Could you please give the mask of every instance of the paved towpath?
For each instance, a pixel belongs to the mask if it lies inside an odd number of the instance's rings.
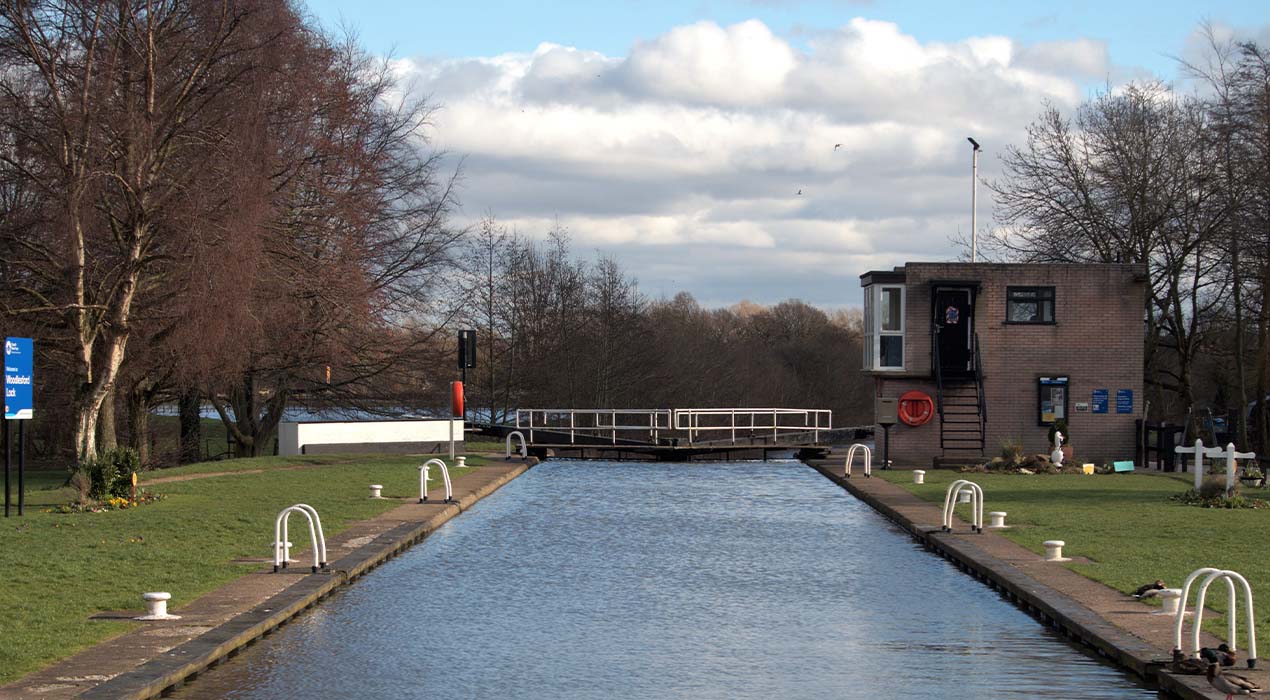
[[[261,568],[170,612],[181,616],[180,620],[138,623],[134,630],[96,645],[36,673],[0,687],[0,700],[43,700],[151,698],[238,651],[351,580],[402,551],[529,468],[529,462],[492,462],[453,479],[454,503],[416,503],[414,499],[402,500],[404,504],[372,519],[359,522],[327,540],[329,568],[317,574],[309,574],[312,555],[308,550],[291,553],[299,563],[281,573],[273,574],[271,560]]]
[[[1171,657],[1174,617],[1152,614],[1159,610],[1126,594],[1082,576],[1060,563],[1046,562],[1042,556],[990,530],[972,535],[969,524],[959,519],[952,534],[940,532],[942,504],[934,504],[884,480],[864,477],[858,464],[850,479],[843,478],[845,451],[833,451],[828,458],[808,463],[905,529],[931,549],[956,563],[960,568],[998,590],[1035,617],[1153,683],[1174,696],[1184,698],[1224,698],[1201,676],[1176,675],[1162,670]],[[1245,669],[1242,652],[1236,673],[1247,676],[1265,688],[1270,687],[1270,671]],[[1214,647],[1222,641],[1204,632],[1200,644]],[[1189,647],[1190,623],[1184,627],[1184,644]],[[985,494],[986,510],[991,510],[991,492]]]

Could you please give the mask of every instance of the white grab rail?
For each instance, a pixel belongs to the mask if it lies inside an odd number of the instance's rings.
[[[290,547],[289,540],[289,518],[291,513],[297,512],[305,515],[313,545],[314,562],[311,568],[313,573],[327,566],[327,558],[325,538],[317,512],[313,507],[306,504],[297,504],[283,509],[275,519],[274,562],[273,569],[275,573],[281,568],[287,568]]]
[[[1256,658],[1255,616],[1251,589],[1246,579],[1235,571],[1218,569],[1213,567],[1203,567],[1192,572],[1183,584],[1178,611],[1174,627],[1174,655],[1182,655],[1182,630],[1191,585],[1199,576],[1206,575],[1200,586],[1194,613],[1192,636],[1193,654],[1198,655],[1200,647],[1199,637],[1201,628],[1207,589],[1215,581],[1219,579],[1224,580],[1227,585],[1228,595],[1228,608],[1227,612],[1229,644],[1232,651],[1237,650],[1237,603],[1236,582],[1244,593],[1249,642],[1247,663],[1249,668],[1255,668]]]
[[[845,463],[845,477],[850,479],[854,458],[858,451],[862,451],[864,458],[864,473],[866,477],[871,477],[871,449],[866,445],[860,443],[856,443],[851,446],[848,451]]]
[[[443,478],[445,493],[445,498],[443,502],[448,503],[453,502],[452,493],[452,487],[450,477],[447,466],[444,461],[438,458],[433,458],[418,467],[420,474],[420,494],[419,503],[423,503],[427,501],[428,497],[427,483],[429,475],[429,467],[435,464],[440,467]]]
[[[511,444],[513,435],[517,437],[519,441],[519,453],[522,460],[528,456],[527,449],[527,444],[524,435],[519,431],[511,431],[506,437],[506,454],[505,459],[510,459],[512,452]]]
[[[946,532],[952,532],[952,520],[956,503],[956,498],[964,491],[969,491],[971,495],[972,511],[972,531],[983,532],[984,497],[982,488],[976,483],[963,479],[959,479],[950,484],[947,490],[944,503],[941,527]]]

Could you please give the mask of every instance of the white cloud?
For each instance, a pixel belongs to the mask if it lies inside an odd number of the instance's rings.
[[[970,134],[985,146],[980,175],[993,177],[1002,148],[1022,141],[1024,129],[1047,101],[1070,108],[1084,96],[1083,82],[1108,71],[1106,45],[1085,39],[1026,46],[1001,36],[970,37],[958,42],[920,42],[893,23],[855,18],[843,26],[811,36],[805,48],[796,47],[755,19],[726,27],[707,22],[683,26],[634,45],[628,56],[610,57],[579,47],[544,44],[531,53],[439,61],[403,60],[397,66],[443,106],[436,119],[435,143],[466,158],[465,208],[475,217],[489,211],[524,234],[544,233],[557,219],[569,228],[579,251],[597,247],[613,255],[652,292],[686,289],[701,299],[728,305],[743,297],[766,302],[793,296],[832,306],[858,300],[857,274],[914,260],[955,258],[947,239],[969,228]],[[979,222],[990,222],[991,200],[981,186]]]

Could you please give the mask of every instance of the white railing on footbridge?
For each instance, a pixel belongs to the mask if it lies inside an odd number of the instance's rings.
[[[688,444],[717,443],[761,440],[776,443],[783,437],[808,436],[818,443],[821,432],[832,430],[832,411],[827,409],[777,408],[683,408],[677,409],[517,409],[515,416],[516,428],[525,432],[530,442],[535,443],[535,431],[568,434],[569,444],[576,444],[577,436],[598,437],[615,444],[621,439],[644,439],[657,444],[662,437],[686,437]]]
[[[687,431],[689,444],[696,443],[698,435],[705,435],[712,442],[727,440],[734,442],[739,438],[750,439],[771,437],[773,443],[778,442],[781,436],[805,435],[810,434],[815,442],[819,442],[820,431],[832,430],[832,411],[827,409],[767,408],[707,408],[703,409],[674,409],[674,426],[676,430]]]
[[[569,433],[569,444],[575,444],[578,435],[607,438],[615,445],[621,432],[625,439],[636,439],[646,434],[650,442],[657,443],[663,432],[671,430],[673,411],[669,409],[516,409],[516,428],[528,431],[529,442],[535,442],[534,429],[556,433]]]

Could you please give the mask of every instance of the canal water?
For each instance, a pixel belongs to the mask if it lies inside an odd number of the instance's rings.
[[[549,461],[529,471],[416,546],[172,696],[179,699],[574,698],[694,699],[855,698],[1152,698],[1156,695],[1125,674],[1083,654],[984,586],[915,544],[906,534],[800,462],[677,464]]]

